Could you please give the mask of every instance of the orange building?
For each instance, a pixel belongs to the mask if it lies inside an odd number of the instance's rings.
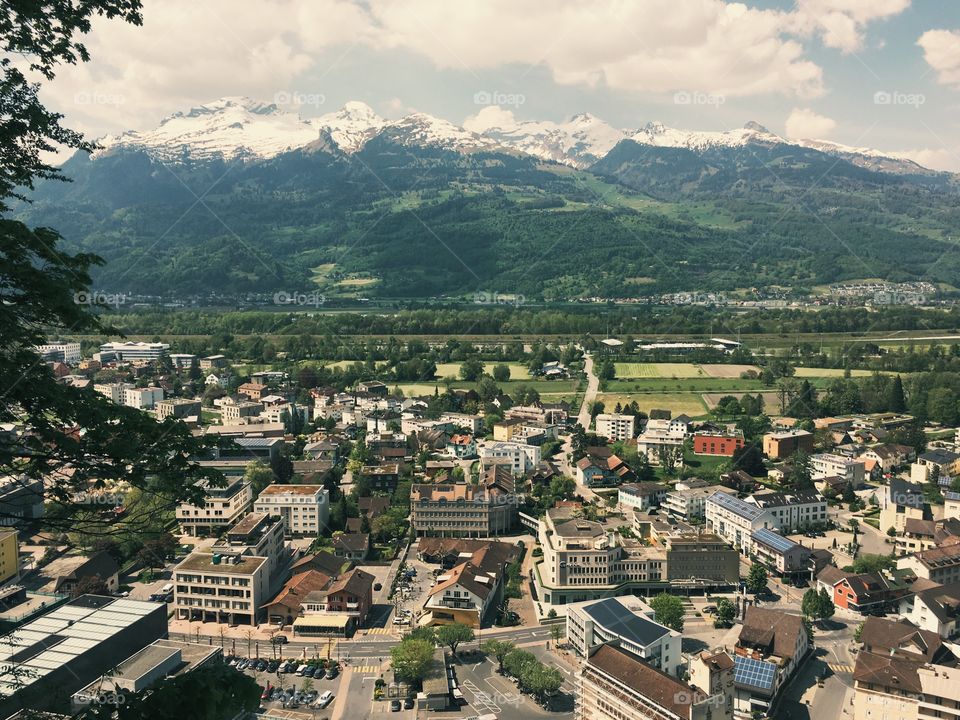
[[[736,450],[744,447],[745,441],[743,435],[731,435],[719,433],[703,433],[693,435],[693,445],[694,453],[700,455],[710,455],[732,457]]]

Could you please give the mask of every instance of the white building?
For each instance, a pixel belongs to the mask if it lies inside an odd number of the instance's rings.
[[[668,491],[668,487],[652,482],[634,483],[619,486],[618,493],[618,502],[622,507],[642,511],[646,511],[659,506],[663,501]]]
[[[169,351],[170,345],[163,343],[128,342],[112,342],[101,344],[100,353],[112,353],[117,360],[127,362],[135,360],[157,360]]]
[[[164,399],[164,392],[162,388],[156,387],[134,388],[126,388],[124,394],[124,404],[130,407],[146,410],[155,408],[156,403]]]
[[[596,416],[596,433],[612,442],[617,441],[625,441],[634,437],[636,433],[636,417],[631,415],[606,413],[602,413]]]
[[[262,606],[269,598],[269,561],[267,557],[244,555],[240,553],[220,553],[194,552],[173,569],[172,578],[174,589],[174,611],[178,619],[220,622],[226,624],[257,625]]]
[[[766,527],[776,530],[776,525],[770,512],[760,508],[755,504],[739,499],[728,493],[718,491],[707,499],[705,509],[706,527],[721,537],[745,554],[749,554],[753,547],[752,535],[755,530]]]
[[[37,347],[37,352],[46,359],[60,361],[69,364],[75,364],[79,362],[81,358],[81,346],[79,342],[56,341],[56,342],[47,343]]]
[[[865,467],[863,462],[840,455],[828,453],[810,455],[810,466],[812,479],[817,480],[829,477],[840,477],[850,482],[855,489],[861,487],[864,481],[864,475]]]
[[[683,489],[678,489],[667,493],[661,506],[665,510],[672,516],[688,522],[704,519],[707,499],[717,492],[736,493],[733,489],[711,486],[707,487],[698,487]]]
[[[182,533],[192,535],[216,534],[218,530],[234,525],[250,508],[252,501],[252,491],[249,483],[245,482],[242,477],[228,477],[226,487],[206,487],[206,498],[202,507],[183,502],[176,508],[175,515]]]
[[[541,447],[513,442],[495,442],[485,446],[481,452],[481,465],[484,470],[490,466],[498,464],[506,464],[510,466],[514,475],[520,475],[533,470],[538,466],[541,460]]]
[[[283,520],[286,536],[317,535],[328,530],[329,512],[329,490],[321,485],[293,485],[271,484],[262,491],[254,504],[254,511],[280,516]]]
[[[567,641],[581,657],[586,658],[601,644],[614,641],[622,648],[645,660],[649,664],[673,677],[679,677],[685,665],[681,656],[681,634],[657,623],[654,609],[633,594],[572,604],[567,607]]]
[[[827,500],[821,495],[814,492],[767,492],[755,494],[749,497],[749,501],[770,513],[777,529],[786,534],[805,529],[810,526],[825,523],[827,519]]]

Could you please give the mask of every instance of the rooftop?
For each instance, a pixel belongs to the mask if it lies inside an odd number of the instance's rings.
[[[218,574],[225,574],[246,575],[254,573],[260,566],[267,562],[267,558],[264,557],[195,552],[186,557],[173,571],[211,571]]]

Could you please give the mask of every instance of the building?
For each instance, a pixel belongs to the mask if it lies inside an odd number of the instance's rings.
[[[846,573],[834,583],[832,599],[836,607],[864,614],[877,611],[896,610],[902,598],[910,593],[905,585],[889,579],[882,574],[874,573],[864,573],[858,574]]]
[[[283,523],[284,531],[287,537],[297,537],[305,535],[317,536],[328,529],[329,517],[329,490],[321,485],[290,485],[274,483],[263,489],[254,503],[254,511],[281,517]]]
[[[706,500],[716,492],[734,492],[726,488],[719,488],[715,486],[691,487],[683,489],[677,489],[667,493],[662,504],[662,509],[674,517],[687,522],[703,520],[705,516]]]
[[[744,554],[750,554],[753,546],[753,533],[762,528],[778,528],[770,511],[764,509],[753,503],[739,499],[729,493],[717,491],[707,499],[705,509],[706,526],[712,532],[718,535]]]
[[[912,571],[915,576],[942,585],[949,585],[960,581],[960,543],[947,546],[934,548],[898,558],[897,565],[899,569]]]
[[[231,424],[240,423],[244,418],[257,417],[263,412],[264,408],[261,403],[253,401],[239,401],[222,404],[220,407],[222,424]]]
[[[237,390],[238,394],[245,396],[252,401],[260,402],[263,395],[269,392],[269,387],[264,384],[253,382],[249,382],[239,385]]]
[[[239,555],[247,557],[264,557],[268,560],[265,569],[269,578],[280,568],[286,565],[291,553],[285,544],[284,537],[283,524],[279,517],[259,512],[250,512],[225,532],[209,549],[210,554],[218,555]]]
[[[238,553],[227,554],[203,552],[193,552],[173,569],[172,578],[174,589],[173,609],[178,619],[208,621],[230,624],[256,625],[259,620],[261,608],[269,594],[269,573],[267,569],[270,563],[267,557],[249,556]]]
[[[0,526],[21,526],[44,516],[44,482],[42,478],[29,478],[25,476],[0,476]]]
[[[618,456],[612,453],[606,448],[588,448],[586,455],[576,463],[576,478],[579,484],[590,487],[616,486],[625,482],[631,483],[637,479],[631,468]]]
[[[334,554],[338,557],[354,561],[362,561],[368,557],[370,550],[370,535],[367,533],[342,533],[333,535]]]
[[[694,454],[716,456],[732,457],[736,451],[743,448],[746,443],[742,433],[712,432],[698,432],[693,435],[693,448]]]
[[[157,419],[161,421],[169,417],[181,419],[194,416],[199,418],[201,414],[202,404],[200,400],[180,399],[167,399],[156,402],[156,411]]]
[[[595,419],[597,435],[607,438],[611,442],[623,442],[636,436],[636,417],[632,415],[605,413],[602,413],[597,415]]]
[[[0,583],[3,583],[13,578],[19,578],[20,571],[18,531],[12,528],[0,528]]]
[[[461,435],[457,434],[450,437],[447,443],[446,450],[447,454],[457,458],[472,458],[476,456],[477,452],[476,441],[472,435]]]
[[[195,536],[213,534],[235,524],[250,508],[253,500],[250,484],[244,481],[242,476],[227,478],[227,484],[223,487],[215,487],[205,484],[206,499],[202,506],[197,506],[183,502],[176,507],[175,515],[182,533]]]
[[[653,508],[659,507],[666,496],[668,490],[666,486],[651,482],[643,482],[621,485],[618,490],[618,502],[623,507],[645,512]]]
[[[484,427],[484,419],[481,415],[451,412],[443,412],[438,419],[442,422],[448,422],[453,423],[455,427],[466,429],[468,434],[476,435],[482,432]]]
[[[144,410],[153,409],[159,401],[164,400],[164,392],[162,388],[156,387],[146,387],[142,388],[134,387],[127,387],[124,392],[124,405],[131,407]]]
[[[799,491],[790,491],[786,492],[765,492],[752,495],[748,500],[760,508],[770,513],[777,529],[786,534],[804,530],[810,527],[818,526],[827,522],[827,501],[823,496],[815,492]]]
[[[814,481],[829,477],[840,477],[851,484],[854,489],[858,489],[863,486],[865,474],[865,467],[863,462],[843,455],[827,453],[818,453],[810,456],[810,463],[811,477]]]
[[[580,703],[577,717],[586,720],[709,720],[714,717],[714,708],[727,706],[727,702],[722,698],[710,697],[690,686],[656,669],[627,651],[612,644],[605,644],[598,647],[586,661],[577,677]]]
[[[784,537],[772,529],[761,528],[753,532],[752,536],[754,552],[759,560],[774,570],[782,577],[810,578],[811,573],[811,564],[812,550]]]
[[[502,568],[486,568],[476,565],[471,560],[455,566],[437,577],[437,585],[430,590],[419,620],[420,626],[426,626],[461,623],[473,628],[480,628],[489,610],[496,606],[501,594]]]
[[[518,514],[518,501],[513,478],[509,470],[502,466],[492,466],[484,472],[482,484],[413,484],[410,495],[412,526],[418,535],[434,535],[456,537],[487,537],[509,532],[516,526]]]
[[[81,343],[60,340],[41,345],[36,348],[39,355],[46,361],[57,361],[69,364],[76,364],[80,362],[81,356]]]
[[[327,587],[333,578],[330,574],[311,568],[305,568],[294,572],[275,597],[264,605],[267,623],[279,625],[292,625],[295,619],[302,616],[304,612],[304,603],[311,592],[322,590]]]
[[[960,583],[952,583],[948,585],[938,585],[917,591],[904,597],[900,601],[899,614],[922,630],[931,632],[944,639],[955,640],[960,636]]]
[[[814,449],[814,436],[811,432],[800,429],[793,429],[784,431],[768,433],[763,436],[763,453],[772,459],[786,459],[798,451],[802,451],[808,454],[812,454]]]
[[[735,693],[734,678],[735,661],[726,651],[704,652],[690,658],[688,670],[688,682],[697,691],[709,697],[713,698],[711,720],[732,720],[734,713],[734,697]]]
[[[73,695],[71,699],[71,711],[78,712],[86,709],[91,705],[109,705],[129,694],[139,693],[168,678],[182,675],[205,666],[217,659],[222,659],[223,651],[221,647],[166,639],[159,639],[132,655]]]
[[[935,482],[945,485],[949,484],[952,478],[960,473],[960,453],[938,448],[933,448],[921,454],[911,466],[911,481],[916,483]]]
[[[870,617],[864,623],[862,634],[863,649],[858,653],[853,675],[854,685],[853,720],[875,720],[879,718],[904,718],[914,720],[954,717],[960,702],[960,670],[955,656],[937,635],[917,628],[909,623]]]
[[[110,593],[116,592],[119,587],[119,567],[115,559],[107,551],[100,551],[86,559],[69,573],[57,577],[54,592],[58,594],[74,594],[85,582],[94,583],[102,583],[106,591]]]
[[[370,487],[374,490],[389,492],[393,492],[396,488],[399,481],[400,471],[400,465],[397,463],[384,463],[379,465],[371,465],[363,466],[360,471],[360,475],[370,482]]]
[[[294,621],[294,635],[308,636],[314,633],[310,628],[331,627],[325,621],[330,620],[329,615],[341,615],[349,617],[352,621],[345,624],[345,628],[365,626],[372,603],[372,595],[375,576],[358,568],[353,568],[331,582],[325,589],[313,591],[307,595],[303,604],[303,617]]]
[[[892,477],[882,491],[878,493],[881,511],[879,520],[881,531],[885,532],[892,527],[899,533],[905,533],[907,522],[911,520],[932,520],[933,516],[929,505],[925,500],[923,485],[907,482],[897,477]]]
[[[810,640],[800,615],[750,605],[746,611],[734,654],[735,712],[737,716],[750,716],[757,712],[768,716],[776,695],[791,677],[805,658],[810,649]]]
[[[484,471],[488,466],[500,464],[509,466],[514,475],[519,476],[536,469],[541,461],[541,450],[538,446],[515,442],[496,442],[485,445],[481,453],[481,467]]]
[[[716,534],[704,532],[681,532],[668,534],[662,541],[666,550],[666,577],[671,587],[727,587],[736,586],[739,581],[739,554],[725,540]]]
[[[633,595],[622,596],[572,604],[567,607],[566,620],[566,635],[568,644],[582,657],[587,658],[603,643],[613,642],[619,647],[632,653],[652,666],[673,677],[679,677],[685,668],[681,656],[681,634],[656,622],[655,613],[651,607]]]
[[[93,595],[84,595],[61,605],[0,638],[0,715],[6,717],[25,708],[42,711],[70,712],[72,695],[107,674],[132,655],[167,634],[167,609],[165,604]]]
[[[100,352],[114,355],[117,361],[128,362],[139,360],[156,361],[168,353],[170,346],[164,343],[156,342],[147,343],[127,341],[128,342],[113,342],[105,343],[100,346]]]

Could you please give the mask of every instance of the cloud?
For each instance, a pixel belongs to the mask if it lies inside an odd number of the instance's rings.
[[[512,128],[518,124],[512,111],[504,109],[496,105],[490,105],[482,109],[474,115],[467,117],[463,123],[463,127],[472,132],[481,133],[493,128]]]
[[[937,73],[937,79],[940,84],[952,86],[960,89],[960,31],[955,31],[938,29],[925,32],[916,43],[923,49],[925,62]]]
[[[818,35],[825,46],[840,50],[845,53],[855,52],[862,47],[867,25],[872,22],[889,18],[901,13],[910,6],[910,0],[797,0],[796,11],[793,15],[793,21],[800,31]]]
[[[925,167],[930,169],[951,172],[960,172],[960,152],[948,149],[926,149],[918,149],[897,151],[890,154],[896,157],[910,159]]]
[[[833,119],[819,114],[808,108],[794,108],[785,122],[785,132],[788,137],[794,139],[824,139],[833,131],[837,124]]]

